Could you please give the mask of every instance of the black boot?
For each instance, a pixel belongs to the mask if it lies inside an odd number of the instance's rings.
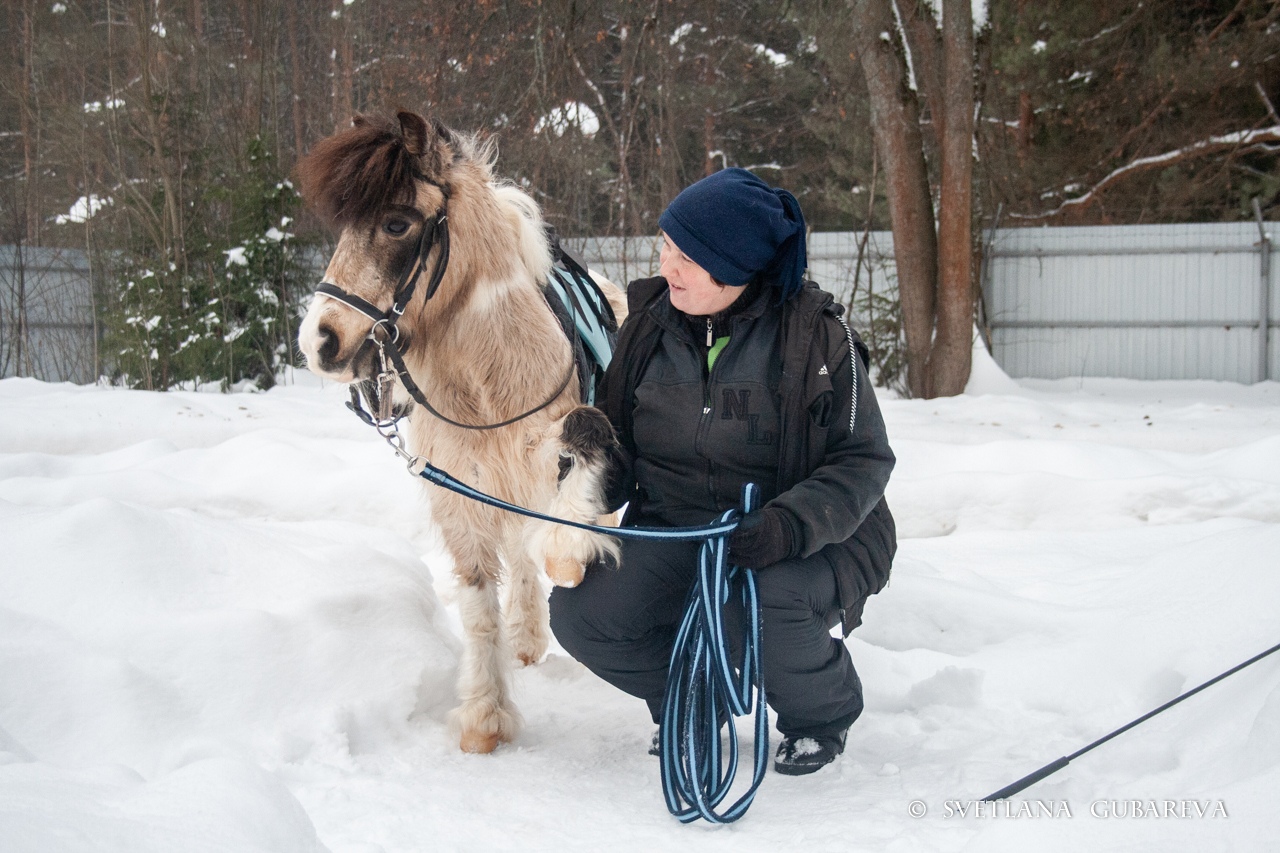
[[[843,752],[848,730],[835,735],[785,735],[776,752],[774,767],[776,772],[786,775],[804,775],[812,773],[831,763]]]

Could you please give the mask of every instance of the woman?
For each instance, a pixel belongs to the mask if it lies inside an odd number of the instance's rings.
[[[832,297],[805,279],[805,222],[796,198],[743,169],[726,169],[685,188],[660,217],[663,239],[659,277],[636,281],[627,289],[631,308],[602,389],[602,407],[620,439],[619,459],[610,498],[612,508],[629,503],[623,524],[657,526],[701,525],[738,503],[746,481],[761,486],[761,508],[747,516],[729,540],[730,558],[735,565],[756,569],[762,616],[763,676],[782,740],[774,768],[791,776],[814,772],[837,758],[863,705],[861,683],[844,644],[829,633],[840,622],[846,635],[859,623],[865,599],[885,585],[897,539],[883,493],[895,461],[866,371],[866,349],[844,323]],[[698,543],[623,541],[621,567],[592,569],[578,588],[555,588],[550,599],[552,629],[565,649],[599,676],[647,702],[655,723],[660,716],[671,649],[695,572]]]

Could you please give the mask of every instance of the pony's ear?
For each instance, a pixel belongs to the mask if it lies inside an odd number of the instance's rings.
[[[402,135],[408,152],[419,160],[422,173],[430,180],[440,180],[454,155],[448,143],[453,139],[447,130],[441,133],[442,126],[433,120],[431,128],[423,117],[415,113],[401,110],[397,115],[400,122]]]
[[[401,110],[397,114],[406,148],[410,154],[416,157],[421,157],[429,152],[429,133],[426,121],[418,114],[409,111]]]

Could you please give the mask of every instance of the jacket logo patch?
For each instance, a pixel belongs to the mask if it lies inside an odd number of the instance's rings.
[[[746,440],[747,445],[773,445],[776,441],[776,433],[766,430],[761,432],[760,423],[760,414],[749,414],[751,390],[747,389],[737,390],[724,389],[722,412],[720,418],[724,420],[731,420],[746,421],[748,428]]]
[[[828,367],[824,364],[821,368],[818,375],[829,375]]]
[[[721,420],[746,420],[748,416],[750,396],[751,392],[747,389],[735,391],[728,389],[723,389],[723,408],[721,416]]]

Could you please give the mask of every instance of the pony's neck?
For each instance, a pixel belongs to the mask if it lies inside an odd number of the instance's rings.
[[[441,349],[431,360],[441,367],[456,365],[456,354],[467,353],[470,361],[485,364],[489,370],[500,371],[504,376],[519,377],[534,386],[541,386],[552,372],[558,382],[569,355],[549,365],[546,357],[561,352],[568,353],[568,344],[558,323],[547,304],[540,283],[528,278],[474,282],[467,300],[459,306],[445,329],[436,339]]]
[[[424,379],[423,388],[436,388],[483,418],[507,417],[541,402],[558,387],[573,360],[570,348],[540,288],[550,270],[550,253],[541,218],[532,200],[515,188],[486,186],[487,192],[458,194],[450,204],[451,260],[436,303],[425,308],[421,325],[427,335],[418,360],[409,362],[416,378]]]

